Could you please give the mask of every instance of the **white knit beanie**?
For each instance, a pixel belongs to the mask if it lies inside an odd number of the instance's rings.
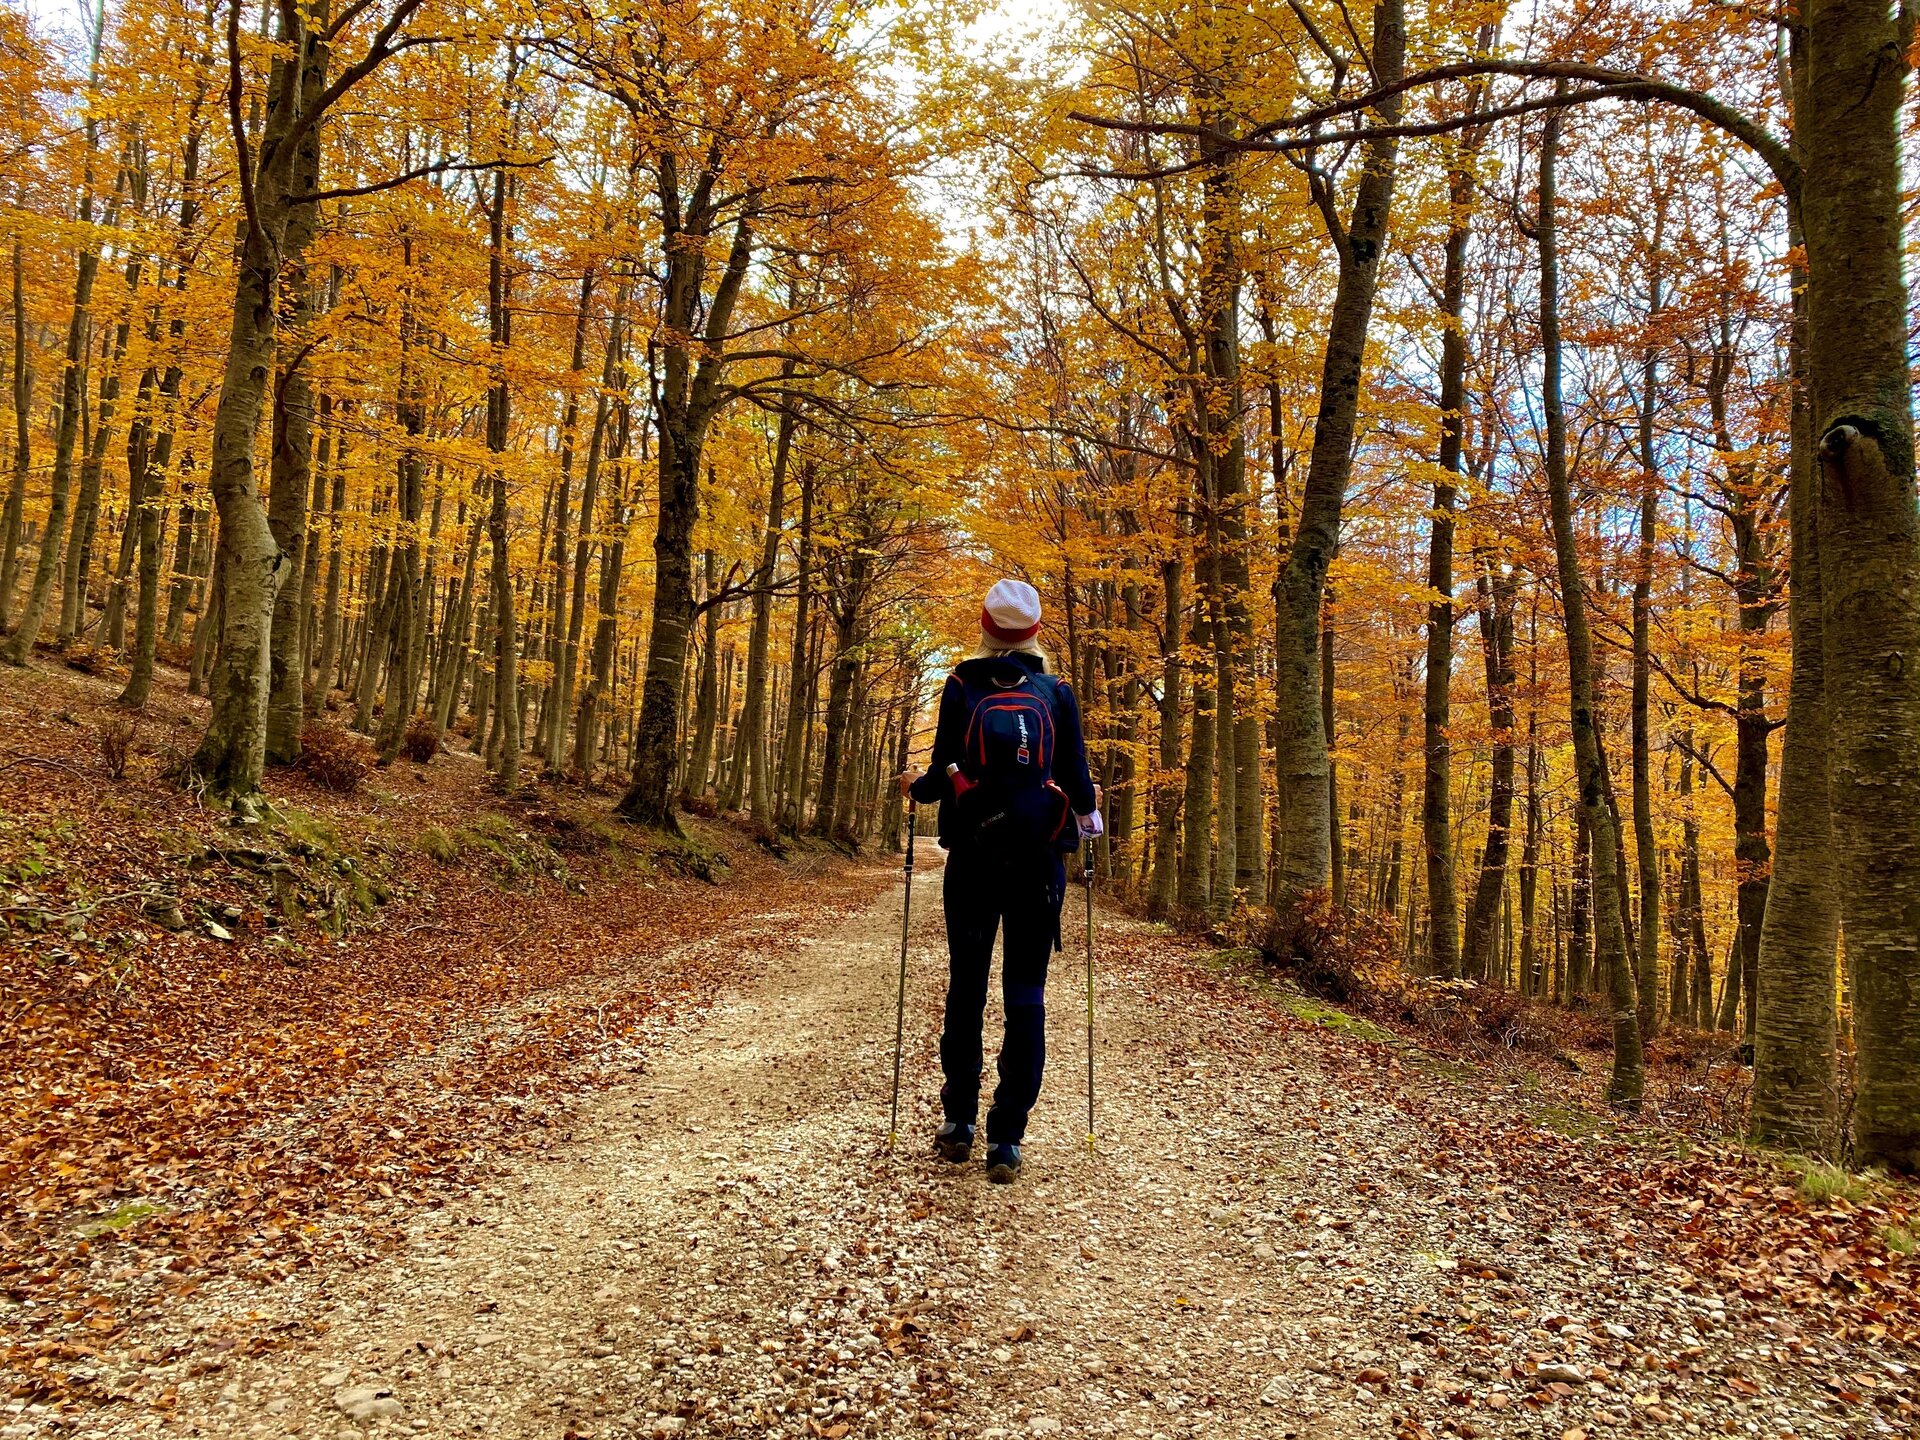
[[[997,644],[1015,646],[1030,640],[1039,632],[1041,620],[1040,596],[1033,586],[1016,579],[1007,578],[997,581],[987,592],[981,615],[981,627],[986,637]]]

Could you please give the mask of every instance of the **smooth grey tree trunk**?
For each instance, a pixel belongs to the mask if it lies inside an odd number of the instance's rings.
[[[1812,0],[1807,9],[1808,77],[1796,132],[1805,166],[1801,211],[1807,255],[1807,369],[1820,471],[1817,529],[1834,866],[1841,877],[1842,929],[1853,992],[1858,1088],[1852,1123],[1857,1160],[1920,1172],[1920,663],[1920,510],[1916,506],[1905,277],[1901,121],[1908,42],[1904,19],[1873,0]]]
[[[1839,1152],[1836,968],[1840,905],[1832,849],[1822,606],[1819,475],[1814,466],[1811,402],[1806,389],[1806,288],[1799,276],[1790,342],[1794,380],[1788,501],[1790,535],[1788,622],[1792,641],[1790,686],[1780,758],[1778,813],[1757,956],[1751,1131],[1756,1140],[1802,1151]],[[1792,32],[1795,112],[1804,109],[1805,28],[1797,25]],[[1797,206],[1790,204],[1790,241],[1802,240]]]
[[[305,714],[304,612],[302,608],[308,503],[312,482],[312,440],[314,392],[304,353],[297,352],[281,370],[270,427],[268,525],[282,557],[272,609],[265,747],[268,763],[290,764],[299,759]],[[296,336],[312,324],[319,312],[305,257],[318,225],[317,205],[296,206],[285,230],[286,255],[282,283],[292,302],[289,320]],[[297,192],[308,193],[318,190],[320,174],[319,128],[311,127],[297,144],[291,181]]]

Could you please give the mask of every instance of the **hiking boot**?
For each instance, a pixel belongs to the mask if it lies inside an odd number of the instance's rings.
[[[1014,1144],[994,1144],[989,1146],[987,1154],[987,1178],[990,1183],[1001,1184],[1011,1184],[1020,1172],[1022,1161],[1019,1146]]]
[[[949,1121],[942,1124],[934,1138],[934,1149],[944,1159],[953,1163],[963,1163],[969,1158],[974,1137],[974,1127]]]

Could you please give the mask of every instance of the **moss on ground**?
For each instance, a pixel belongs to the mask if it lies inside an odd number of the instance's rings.
[[[282,805],[275,807],[276,831],[289,851],[333,858],[352,851],[343,844],[338,830],[330,821],[297,808]]]
[[[1398,1038],[1391,1031],[1318,998],[1303,994],[1294,993],[1281,995],[1281,1003],[1294,1018],[1358,1039],[1376,1043],[1394,1043]]]
[[[1543,1128],[1574,1139],[1592,1139],[1607,1131],[1607,1122],[1595,1114],[1573,1106],[1557,1104],[1544,1104],[1533,1109],[1533,1120]]]
[[[728,874],[730,867],[725,855],[717,849],[692,835],[688,834],[665,843],[654,855],[660,864],[711,883],[719,883]]]
[[[77,1232],[82,1239],[91,1240],[127,1229],[141,1221],[161,1212],[164,1207],[156,1203],[142,1200],[126,1202],[108,1211],[91,1218],[79,1226]]]
[[[511,883],[531,874],[543,874],[566,883],[571,878],[561,855],[551,844],[522,828],[507,814],[492,812],[480,815],[470,823],[451,828],[440,825],[429,825],[420,832],[417,842],[423,852],[440,864],[452,864],[472,855],[484,856],[493,862],[505,881]]]

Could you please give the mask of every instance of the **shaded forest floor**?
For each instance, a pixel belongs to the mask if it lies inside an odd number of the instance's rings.
[[[5,940],[0,1118],[8,1224],[0,1256],[0,1435],[641,1437],[658,1435],[1597,1436],[1609,1431],[1811,1437],[1914,1434],[1920,1422],[1908,1189],[1811,1195],[1771,1159],[1608,1118],[1554,1061],[1439,1053],[1279,986],[1245,958],[1108,913],[1100,918],[1099,1147],[1084,1147],[1083,964],[1073,924],[1050,991],[1050,1067],[1021,1183],[1007,1190],[930,1158],[943,952],[936,869],[917,880],[902,1145],[883,1150],[900,896],[890,864],[808,854],[780,864],[722,825],[661,850],[601,830],[588,796],[500,805],[464,758],[384,770],[351,802],[286,785],[282,819],[243,840],[142,773],[109,783],[92,748],[94,681],[0,675],[0,858],[43,929]]]

